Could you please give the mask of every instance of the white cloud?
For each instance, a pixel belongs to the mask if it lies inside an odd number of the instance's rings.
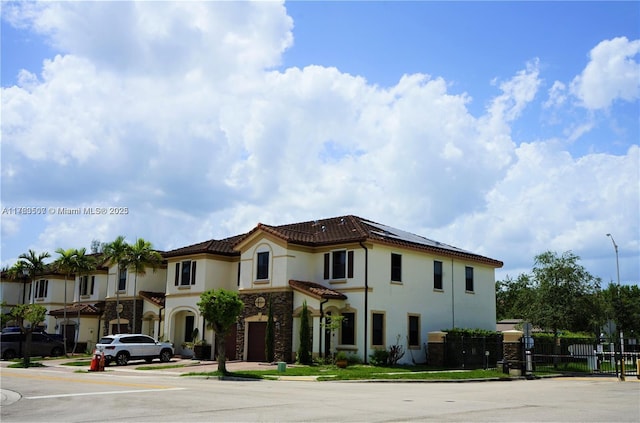
[[[620,99],[627,101],[633,101],[640,98],[640,65],[635,59],[640,52],[640,40],[629,41],[626,37],[620,37],[600,42],[590,53],[590,61],[581,74],[574,79],[571,84],[571,91],[582,103],[587,109],[600,109],[609,107],[615,100]]]
[[[24,6],[22,14],[12,11],[12,20],[46,34],[64,53],[45,62],[40,75],[24,74],[17,86],[2,89],[3,132],[2,145],[3,202],[72,207],[129,206],[129,216],[49,216],[38,239],[29,240],[43,249],[89,246],[91,239],[109,241],[120,235],[149,238],[157,248],[169,249],[248,231],[258,222],[277,224],[353,213],[501,259],[511,268],[528,267],[533,256],[545,248],[595,248],[597,238],[606,232],[638,233],[638,192],[637,179],[638,149],[636,145],[623,156],[589,155],[576,159],[563,149],[565,144],[591,128],[578,122],[564,138],[520,144],[512,138],[512,128],[533,102],[542,83],[537,59],[498,85],[500,91],[480,117],[469,113],[469,94],[451,92],[446,79],[423,74],[404,75],[395,86],[384,88],[369,84],[364,77],[321,66],[272,70],[292,41],[292,23],[281,3],[196,2],[112,3],[67,2]],[[3,226],[3,247],[20,235],[24,220],[10,219]],[[549,92],[549,104],[562,108],[567,87],[557,82]],[[600,55],[592,53],[592,62],[572,89],[586,89],[591,83],[589,68],[598,65]],[[632,236],[619,243],[633,249]]]

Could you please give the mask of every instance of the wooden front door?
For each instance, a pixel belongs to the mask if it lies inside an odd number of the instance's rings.
[[[266,360],[265,349],[266,322],[249,322],[247,331],[248,343],[247,361],[258,362],[263,362]]]

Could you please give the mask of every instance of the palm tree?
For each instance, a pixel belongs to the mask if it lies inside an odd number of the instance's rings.
[[[23,291],[21,303],[25,304],[26,300],[26,283],[29,278],[29,271],[24,261],[18,261],[5,271],[9,279],[16,281],[23,280]]]
[[[29,249],[28,253],[24,253],[19,256],[19,262],[23,263],[23,269],[26,269],[30,277],[31,281],[31,298],[30,302],[33,303],[35,302],[35,294],[34,288],[36,275],[43,273],[45,269],[45,265],[44,260],[50,257],[50,254],[48,252],[44,252],[38,255],[34,250]]]
[[[134,292],[133,315],[133,332],[138,333],[136,326],[137,324],[136,308],[137,298],[137,275],[146,275],[146,268],[151,266],[154,272],[162,261],[162,256],[157,251],[153,250],[151,243],[141,238],[138,238],[135,243],[129,246],[128,252],[126,257],[126,261],[128,265],[134,273]]]
[[[118,327],[116,331],[120,332],[120,318],[119,283],[119,278],[122,271],[127,267],[126,258],[129,248],[124,236],[120,235],[112,242],[105,245],[103,251],[105,259],[118,266],[118,272],[116,276],[116,299],[117,303],[116,307],[117,323]]]
[[[75,250],[74,270],[73,268],[75,274],[81,277],[88,274],[96,268],[97,263],[94,257],[86,254],[86,248],[83,248]],[[72,353],[74,353],[77,346],[77,337],[74,343],[74,348]],[[80,328],[80,320],[78,315],[77,325],[78,331]],[[82,282],[80,279],[80,285]]]
[[[66,357],[68,353],[67,348],[66,327],[67,329],[67,283],[68,277],[75,272],[75,265],[77,250],[73,249],[66,249],[58,248],[55,252],[60,256],[55,260],[54,265],[57,270],[63,272],[65,276],[64,285],[64,298],[63,319],[62,330],[64,346],[64,353]]]

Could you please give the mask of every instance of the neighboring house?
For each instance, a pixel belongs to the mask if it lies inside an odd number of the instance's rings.
[[[203,292],[213,289],[237,290],[239,270],[240,254],[232,248],[241,237],[235,236],[221,240],[211,240],[165,252],[163,256],[167,262],[166,292],[165,303],[166,310],[165,329],[166,338],[174,343],[177,355],[183,352],[183,343],[193,341],[192,336],[195,328],[198,328],[199,338],[204,339],[211,345],[214,340],[212,331],[207,331],[197,305]],[[228,358],[236,358],[236,334],[235,329],[228,338],[227,345]]]
[[[67,276],[52,270],[52,266],[47,266],[47,269],[41,274],[36,276],[36,280],[29,285],[30,288],[27,303],[35,303],[43,306],[48,310],[42,325],[47,332],[51,333],[64,334],[63,326],[66,326],[66,338],[68,343],[72,344],[76,334],[76,322],[68,317],[66,321],[50,314],[51,311],[73,304],[75,283],[73,275]]]
[[[91,254],[98,261],[95,269],[85,274],[72,275],[74,283],[72,298],[68,305],[65,313],[64,307],[50,311],[49,314],[61,322],[66,318],[67,326],[67,337],[70,349],[74,347],[76,352],[90,351],[100,338],[106,297],[108,276],[108,267],[104,264],[100,254]],[[73,339],[69,334],[75,334]]]
[[[165,263],[156,269],[146,268],[145,273],[136,275],[131,269],[120,269],[117,264],[109,264],[105,299],[104,320],[107,325],[103,330],[102,334],[127,333],[141,333],[143,317],[145,321],[160,320],[160,306],[154,306],[148,308],[149,304],[140,293],[144,291],[149,292],[166,292],[167,269]],[[133,319],[134,307],[136,326],[133,325]],[[121,309],[118,320],[118,304]],[[121,326],[118,330],[118,321]]]
[[[245,306],[232,337],[232,349],[227,348],[228,358],[262,362],[265,358],[265,336],[269,303],[273,309],[275,328],[275,351],[277,360],[294,361],[299,343],[299,314],[305,301],[311,316],[313,356],[324,355],[340,350],[353,353],[365,361],[374,349],[400,344],[408,351],[401,362],[425,362],[424,346],[428,332],[453,327],[495,329],[495,268],[502,267],[502,262],[352,215],[277,226],[260,224],[246,234],[219,241],[211,240],[165,253],[168,262],[165,331],[177,346],[189,337],[190,330],[197,326],[210,343],[214,336],[205,326],[196,305],[203,290],[221,288],[237,290]],[[331,333],[323,325],[333,316],[342,316],[341,326]]]

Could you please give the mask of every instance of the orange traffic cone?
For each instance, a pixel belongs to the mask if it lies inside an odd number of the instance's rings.
[[[105,357],[104,352],[102,352],[99,361],[99,371],[104,371],[105,365]]]
[[[99,371],[99,357],[96,353],[96,351],[94,351],[93,358],[92,358],[89,371]]]

